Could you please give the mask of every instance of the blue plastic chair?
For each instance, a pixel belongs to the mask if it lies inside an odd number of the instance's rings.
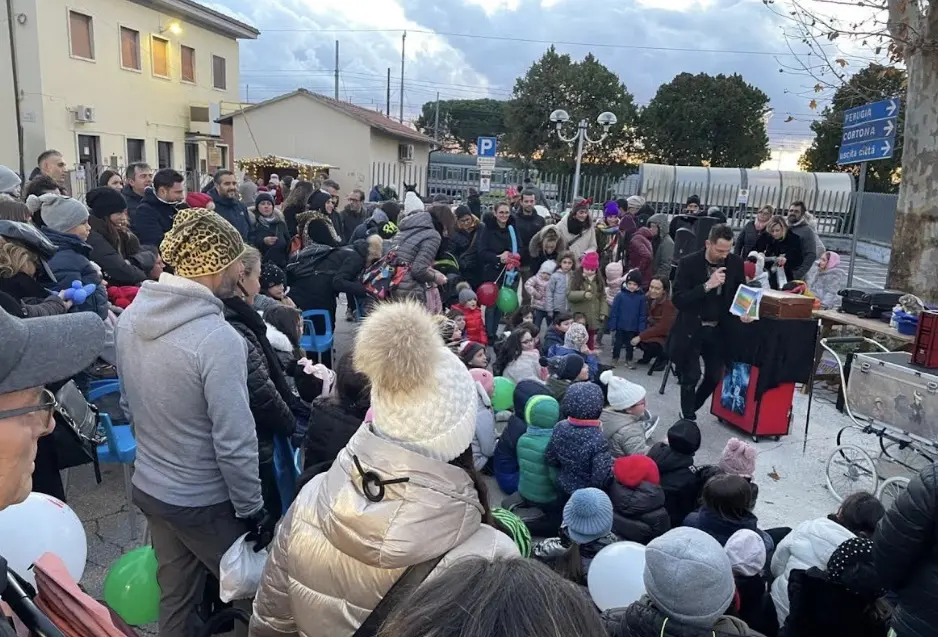
[[[274,463],[278,492],[280,496],[282,505],[282,515],[285,515],[296,495],[296,480],[299,475],[294,458],[294,451],[287,437],[275,434],[273,438],[274,446]]]
[[[300,340],[300,348],[307,352],[315,352],[320,363],[323,354],[332,351],[334,340],[333,328],[329,311],[318,309],[302,311],[303,327],[303,334]],[[313,317],[321,317],[325,323],[325,334],[317,334],[314,327]]]
[[[136,457],[136,441],[131,425],[114,425],[108,413],[99,413],[99,426],[106,437],[106,443],[102,444],[97,447],[98,462],[106,464],[121,464],[123,472],[125,493],[128,509],[128,518],[132,540],[136,538],[136,529],[135,518],[132,501],[132,467]],[[87,396],[87,400],[92,403],[107,394],[120,392],[119,382],[115,380],[105,383],[98,381],[99,385],[92,384]]]

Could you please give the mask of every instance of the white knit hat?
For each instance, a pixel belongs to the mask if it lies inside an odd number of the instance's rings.
[[[356,337],[354,359],[356,369],[368,377],[371,383],[371,402],[374,413],[373,427],[379,436],[424,456],[444,462],[452,461],[470,447],[474,435],[479,398],[475,382],[464,364],[445,346],[433,320],[422,305],[412,301],[380,304],[363,322]]]
[[[615,376],[612,370],[606,370],[600,376],[600,381],[608,387],[607,398],[610,407],[615,410],[623,410],[631,408],[645,398],[646,392],[645,388],[640,385],[631,382],[623,378]]]
[[[734,573],[747,577],[755,576],[762,571],[766,564],[767,554],[764,540],[754,531],[747,529],[742,529],[735,532],[727,541],[724,548],[729,559]]]

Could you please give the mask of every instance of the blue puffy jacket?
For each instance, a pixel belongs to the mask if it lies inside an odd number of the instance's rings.
[[[644,294],[640,289],[632,292],[624,288],[616,295],[609,315],[608,328],[611,333],[620,330],[634,332],[640,332],[646,329],[647,300]]]
[[[80,240],[77,236],[56,231],[44,226],[41,230],[57,249],[52,257],[48,259],[48,264],[57,281],[50,288],[55,291],[71,288],[73,281],[79,280],[82,285],[93,284],[97,286],[95,291],[83,304],[73,306],[73,311],[91,311],[96,313],[104,320],[108,315],[108,300],[106,290],[102,284],[101,276],[90,260],[92,250],[91,246]]]

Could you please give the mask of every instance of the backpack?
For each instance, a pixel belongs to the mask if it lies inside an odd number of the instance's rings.
[[[399,286],[404,277],[410,271],[410,265],[398,257],[396,251],[392,250],[367,269],[361,277],[361,281],[367,293],[378,300],[386,300]]]

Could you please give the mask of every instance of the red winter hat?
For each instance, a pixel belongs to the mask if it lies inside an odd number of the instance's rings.
[[[585,269],[598,270],[599,268],[600,262],[598,253],[594,251],[590,251],[585,253],[582,259],[581,264],[582,268]]]
[[[613,472],[617,481],[627,487],[632,488],[638,487],[642,482],[646,481],[656,485],[660,485],[660,475],[658,467],[654,460],[644,455],[633,455],[618,458],[614,461]]]
[[[752,262],[746,261],[744,264],[744,273],[747,281],[750,281],[756,278],[756,264]]]
[[[194,208],[205,208],[212,200],[211,196],[198,192],[191,192],[186,197],[186,202],[189,207]]]

